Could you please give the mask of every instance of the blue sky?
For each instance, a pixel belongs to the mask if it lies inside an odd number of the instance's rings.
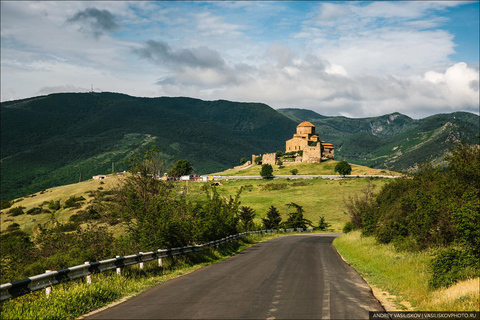
[[[385,1],[371,2],[349,1],[243,1],[237,2],[215,1],[148,1],[85,1],[1,1],[1,100],[5,101],[58,92],[88,92],[93,84],[95,90],[126,93],[135,96],[186,96],[209,100],[224,99],[236,101],[263,102],[274,108],[309,108],[323,115],[342,115],[352,117],[364,117],[400,112],[415,118],[460,110],[479,113],[479,1]]]

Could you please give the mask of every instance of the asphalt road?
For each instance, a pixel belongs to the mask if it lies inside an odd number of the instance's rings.
[[[280,237],[257,244],[239,254],[223,261],[159,285],[125,302],[89,316],[87,319],[368,319],[368,311],[385,311],[372,294],[369,287],[353,268],[346,264],[333,247],[332,241],[339,234],[305,234]]]

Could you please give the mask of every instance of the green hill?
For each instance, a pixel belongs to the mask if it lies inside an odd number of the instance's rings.
[[[408,117],[399,113],[367,118],[328,117],[317,114],[309,110],[297,109],[278,109],[279,112],[296,121],[301,118],[314,124],[321,139],[333,143],[336,149],[335,154],[336,160],[346,160],[357,164],[398,171],[415,171],[422,162],[431,161],[437,164],[442,164],[445,155],[451,146],[452,142],[462,140],[472,143],[476,143],[479,132],[479,116],[465,112],[457,112],[449,114],[440,114],[417,120]]]
[[[284,148],[284,143],[295,129],[296,123],[264,104],[254,103],[240,103],[225,101],[205,101],[188,98],[140,98],[114,93],[65,93],[1,103],[1,123],[2,199],[9,199],[32,193],[53,186],[77,182],[97,174],[111,173],[113,163],[115,172],[126,170],[125,160],[135,149],[151,146],[154,140],[168,166],[178,159],[188,159],[199,174],[223,170],[238,164],[241,157],[247,157],[255,153],[273,152]]]

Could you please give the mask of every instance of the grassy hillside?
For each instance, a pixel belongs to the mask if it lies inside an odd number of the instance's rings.
[[[257,214],[256,222],[260,224],[268,209],[273,204],[282,214],[283,219],[287,218],[288,209],[285,204],[294,202],[304,207],[305,211],[305,217],[317,224],[320,216],[324,216],[334,230],[339,231],[348,220],[348,216],[344,212],[344,198],[359,192],[370,182],[378,185],[378,190],[388,179],[376,179],[360,178],[358,179],[334,180],[325,179],[293,180],[282,179],[268,180],[239,180],[221,181],[222,185],[217,187],[218,192],[224,196],[235,195],[240,188],[245,187],[240,199],[241,205],[253,207]],[[20,229],[34,236],[40,225],[52,226],[57,222],[67,223],[71,217],[86,209],[89,204],[95,199],[94,191],[107,192],[120,183],[119,178],[115,176],[109,176],[106,180],[99,181],[90,179],[79,183],[51,188],[27,197],[17,199],[11,208],[3,209],[0,215],[1,231],[5,232],[12,223],[20,224]],[[204,182],[176,182],[177,193],[187,192],[191,200],[202,200],[205,196],[203,189]],[[53,213],[27,214],[26,212],[36,207],[48,208],[48,203],[52,201],[60,201],[61,208]],[[65,202],[72,196],[86,198],[78,208],[64,208]],[[14,216],[8,212],[15,207],[24,207],[24,214]],[[108,227],[117,235],[123,232],[122,225],[117,224]],[[102,220],[92,220],[87,223],[109,225]]]
[[[296,123],[263,104],[253,103],[238,103],[226,101],[205,101],[187,98],[140,98],[114,93],[65,93],[1,103],[1,174],[2,199],[11,199],[57,185],[72,183],[89,178],[94,175],[110,173],[113,165],[115,171],[127,170],[125,160],[136,150],[151,146],[155,141],[167,168],[179,159],[188,159],[198,174],[226,169],[239,163],[240,158],[256,153],[271,152],[284,148],[284,143],[295,129]]]
[[[273,166],[273,175],[292,175],[291,171],[294,169],[298,170],[298,175],[337,175],[334,170],[336,165],[339,161],[331,160],[320,163],[294,163],[284,162],[282,166],[276,165]],[[260,175],[261,165],[253,165],[245,168],[229,169],[221,172],[215,173],[215,175],[226,176],[256,176]],[[369,168],[361,165],[351,164],[352,170],[351,175],[400,175],[400,173],[389,170]]]
[[[353,119],[344,117],[326,117],[315,113],[309,110],[295,109],[279,109],[278,111],[296,121],[301,118],[314,124],[321,139],[333,143],[336,149],[335,154],[337,160],[343,160],[377,168],[384,168],[399,171],[415,171],[422,162],[431,161],[437,164],[443,164],[443,159],[454,141],[463,140],[470,143],[476,143],[479,132],[479,119],[477,115],[465,112],[457,112],[449,114],[440,114],[417,120],[408,117],[399,113],[394,113],[378,117]]]

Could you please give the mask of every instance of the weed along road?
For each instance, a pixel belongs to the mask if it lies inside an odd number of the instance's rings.
[[[86,319],[368,319],[368,311],[385,311],[372,294],[369,287],[353,268],[346,264],[333,247],[332,240],[340,234],[329,234],[310,234],[283,236],[257,244],[239,254],[223,261],[161,284],[125,302],[91,315]]]

